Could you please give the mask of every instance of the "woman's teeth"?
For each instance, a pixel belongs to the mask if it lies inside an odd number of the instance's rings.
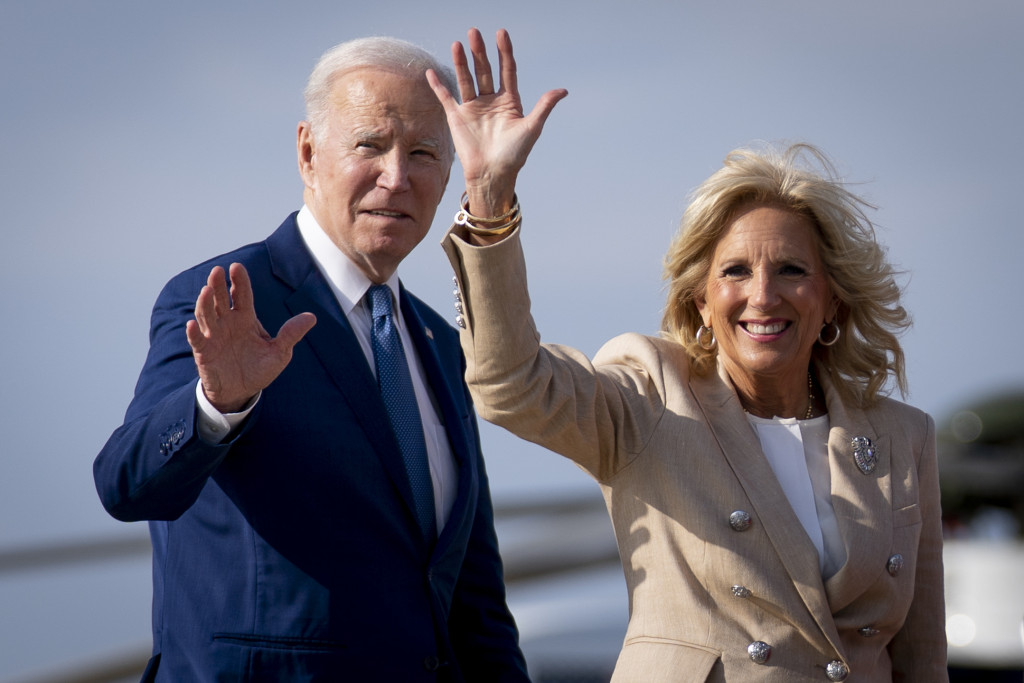
[[[786,323],[778,322],[780,323],[763,324],[747,322],[745,326],[748,332],[757,335],[773,335],[782,332],[786,327]]]

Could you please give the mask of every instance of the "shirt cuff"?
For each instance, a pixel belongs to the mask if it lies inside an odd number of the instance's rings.
[[[239,412],[222,414],[212,405],[205,395],[201,380],[196,385],[196,397],[198,409],[198,416],[197,431],[202,440],[211,444],[220,444],[239,425],[245,420],[260,398],[261,392],[254,397],[251,402]]]

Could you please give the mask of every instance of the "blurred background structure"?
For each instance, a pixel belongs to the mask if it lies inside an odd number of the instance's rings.
[[[0,261],[3,379],[0,385],[0,682],[25,683],[135,680],[149,647],[149,545],[144,524],[119,524],[102,511],[92,485],[91,460],[123,416],[147,348],[148,315],[161,285],[180,270],[219,252],[266,236],[302,201],[293,143],[305,78],[322,51],[350,37],[386,33],[417,42],[447,60],[449,46],[475,24],[488,36],[503,26],[512,32],[526,106],[547,89],[565,86],[571,94],[556,109],[519,182],[535,314],[545,338],[592,352],[618,332],[656,332],[663,302],[661,259],[693,187],[719,166],[729,149],[760,140],[812,142],[833,156],[841,173],[872,203],[879,236],[901,271],[915,325],[905,338],[912,403],[933,414],[941,426],[950,657],[961,680],[1015,680],[1024,678],[1022,494],[1024,372],[1021,261],[1024,249],[1020,188],[1024,186],[1024,5],[1015,0],[826,3],[819,0],[709,2],[652,0],[483,3],[356,2],[186,1],[162,5],[121,0],[0,0],[0,201],[5,213]],[[485,425],[483,433],[513,607],[537,683],[605,681],[621,642],[628,607],[609,525],[596,486],[568,462]],[[451,310],[451,278],[437,241],[457,207],[462,170],[456,166],[433,233],[403,266],[402,279],[440,312]]]

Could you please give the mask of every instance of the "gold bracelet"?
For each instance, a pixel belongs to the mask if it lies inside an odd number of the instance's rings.
[[[464,191],[460,203],[461,209],[455,214],[454,223],[462,226],[471,233],[480,236],[501,236],[513,230],[521,224],[522,217],[519,202],[517,196],[513,194],[513,205],[506,213],[501,216],[493,218],[483,218],[472,215],[468,209],[468,195]],[[482,222],[483,226],[475,225]]]
[[[507,212],[500,216],[489,218],[485,218],[474,216],[469,212],[469,202],[468,193],[463,191],[460,201],[461,213],[465,214],[465,220],[470,221],[476,224],[499,224],[511,220],[513,215],[520,211],[518,196],[514,193],[511,207]]]
[[[518,227],[521,223],[521,214],[505,224],[492,228],[482,228],[475,226],[468,222],[459,222],[461,211],[456,217],[456,224],[460,225],[472,234],[485,237],[493,237],[505,235]]]

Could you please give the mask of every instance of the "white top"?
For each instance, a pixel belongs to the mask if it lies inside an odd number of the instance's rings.
[[[365,295],[372,283],[345,254],[338,249],[319,225],[307,207],[303,206],[297,217],[299,232],[320,271],[324,276],[355,334],[371,371],[376,374],[371,342],[372,314]],[[402,315],[395,315],[395,321],[408,363],[423,427],[429,466],[433,484],[438,534],[449,517],[457,495],[458,474],[450,444],[432,391]],[[236,426],[244,420],[258,400],[259,396],[243,412],[227,415],[220,414],[207,400],[200,384],[197,388],[197,402],[200,409],[199,431],[201,439],[218,444]],[[393,292],[394,311],[401,311],[399,280],[396,272],[386,283]]]
[[[801,524],[817,550],[823,578],[831,577],[846,561],[845,547],[841,541],[838,525],[831,499],[831,479],[828,449],[829,420],[827,415],[807,420],[792,418],[761,418],[748,413],[747,418],[759,439],[766,457]]]

